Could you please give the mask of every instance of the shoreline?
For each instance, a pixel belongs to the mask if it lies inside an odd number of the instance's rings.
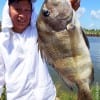
[[[100,37],[100,34],[85,34],[86,36],[95,37]]]

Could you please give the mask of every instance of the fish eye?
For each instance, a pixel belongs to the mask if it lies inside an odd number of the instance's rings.
[[[48,10],[44,10],[43,13],[44,16],[47,17],[51,14],[50,13]]]

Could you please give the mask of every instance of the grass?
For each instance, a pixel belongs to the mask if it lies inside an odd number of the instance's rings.
[[[6,100],[6,89],[4,85],[3,90],[3,92],[1,96],[1,99],[0,100]]]
[[[92,85],[92,92],[93,100],[100,100],[100,83],[96,83],[93,87]]]
[[[66,87],[62,86],[62,84],[54,84],[56,85],[57,93],[57,97],[61,100],[77,100],[76,92],[74,92],[70,90]]]
[[[57,90],[57,97],[61,100],[77,100],[77,93],[76,92],[66,91],[61,90]],[[91,88],[93,100],[100,100],[100,84],[97,89],[97,86],[92,86],[92,88]]]
[[[59,99],[60,100],[77,100],[77,92],[75,91],[76,90],[72,91],[66,87],[66,85],[61,81],[59,81],[59,79],[55,81],[55,85],[57,90],[57,96]],[[100,83],[96,83],[94,84],[93,84],[91,88],[93,99],[94,100],[100,100]],[[1,100],[6,100],[6,93],[5,95],[6,88],[4,87],[3,89],[4,91],[1,97]]]

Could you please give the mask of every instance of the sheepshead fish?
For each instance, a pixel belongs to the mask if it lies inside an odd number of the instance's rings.
[[[74,11],[71,6],[70,2],[67,0],[45,0],[42,6],[40,13],[38,17],[37,24],[37,28],[39,35],[38,41],[39,45],[39,49],[41,53],[42,58],[46,60],[48,63],[52,65],[54,69],[58,72],[66,84],[71,87],[74,85],[76,85],[78,89],[78,100],[92,100],[92,97],[90,89],[90,83],[92,82],[93,78],[93,66],[90,55],[89,50],[86,45],[85,41],[83,37],[82,32],[79,21],[77,19]]]

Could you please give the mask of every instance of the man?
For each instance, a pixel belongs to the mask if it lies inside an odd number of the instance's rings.
[[[56,94],[55,86],[54,85],[48,71],[46,63],[42,60],[40,53],[38,49],[38,45],[37,40],[38,36],[35,24],[33,25],[31,22],[31,18],[32,14],[34,11],[34,9],[33,9],[31,0],[8,0],[8,11],[10,12],[6,12],[5,11],[6,15],[2,17],[4,17],[7,15],[12,24],[11,26],[4,24],[6,25],[2,27],[6,30],[2,30],[0,34],[0,96],[2,92],[2,87],[3,87],[5,83],[5,87],[6,85],[7,100],[55,100]],[[6,21],[6,20],[7,19],[3,20]],[[36,21],[35,19],[34,22]]]

